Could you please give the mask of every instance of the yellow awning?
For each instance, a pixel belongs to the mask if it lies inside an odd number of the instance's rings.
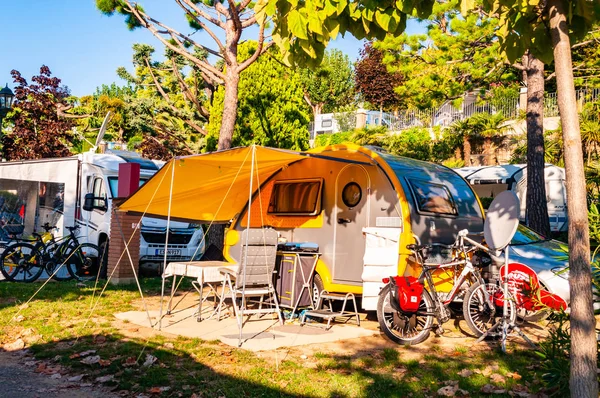
[[[253,193],[268,178],[283,167],[306,157],[296,152],[255,146],[228,150],[212,153],[176,158],[168,162],[146,183],[119,207],[120,211],[163,217],[169,216],[174,219],[193,220],[208,222],[228,222],[248,203],[252,161],[252,151],[255,147],[254,160]]]

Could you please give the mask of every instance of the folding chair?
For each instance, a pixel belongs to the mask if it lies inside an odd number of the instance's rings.
[[[242,249],[240,261],[240,265],[236,271],[225,268],[218,269],[224,276],[219,308],[218,319],[220,319],[220,311],[225,298],[225,286],[229,289],[239,330],[239,338],[238,347],[242,344],[243,315],[277,313],[281,325],[283,322],[273,281],[273,276],[276,260],[278,234],[273,228],[251,228],[243,231],[241,239]],[[260,297],[258,308],[248,308],[248,297],[253,298]],[[264,301],[265,296],[271,296],[272,301]]]

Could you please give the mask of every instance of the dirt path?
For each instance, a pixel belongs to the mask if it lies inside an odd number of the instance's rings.
[[[97,383],[93,383],[80,375],[68,374],[65,368],[50,361],[35,360],[33,356],[24,351],[8,352],[0,349],[0,395],[4,398],[60,398],[64,397],[73,398],[109,398],[120,397]]]

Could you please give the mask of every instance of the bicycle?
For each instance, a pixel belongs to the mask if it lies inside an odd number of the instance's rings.
[[[466,236],[469,231],[463,230],[458,233],[457,239],[453,245],[436,244],[428,245],[411,244],[406,247],[413,252],[416,260],[423,270],[415,281],[425,286],[417,310],[412,312],[402,311],[390,301],[394,299],[392,277],[383,279],[385,286],[380,292],[377,309],[377,317],[382,331],[394,342],[405,345],[417,344],[426,340],[434,326],[434,320],[437,320],[436,334],[440,335],[444,333],[443,324],[451,318],[451,311],[449,306],[464,289],[465,284],[469,285],[463,303],[463,312],[468,328],[478,337],[482,335],[495,324],[498,316],[502,316],[502,310],[497,308],[494,298],[500,290],[498,284],[488,283],[484,280],[480,271],[471,261],[471,252],[478,248],[485,248]],[[438,270],[449,270],[454,278],[452,290],[444,297],[437,291],[432,274]],[[450,262],[427,263],[428,254],[435,248],[449,249],[453,257]],[[517,316],[514,305],[509,299],[508,304],[511,319]],[[465,241],[472,245],[467,246]]]
[[[80,281],[95,279],[99,269],[100,250],[96,245],[89,243],[80,243],[75,233],[80,227],[66,227],[70,234],[57,241],[50,231],[57,228],[44,223],[45,234],[34,234],[37,240],[35,244],[20,241],[7,247],[0,257],[0,270],[7,280],[12,281],[32,282],[38,279],[45,270],[54,280],[63,281],[75,278]]]

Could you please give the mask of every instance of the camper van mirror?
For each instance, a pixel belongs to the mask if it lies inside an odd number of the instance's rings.
[[[107,210],[106,198],[102,197],[95,197],[93,193],[87,193],[84,198],[83,210],[87,211],[91,211],[97,209],[103,211]]]

